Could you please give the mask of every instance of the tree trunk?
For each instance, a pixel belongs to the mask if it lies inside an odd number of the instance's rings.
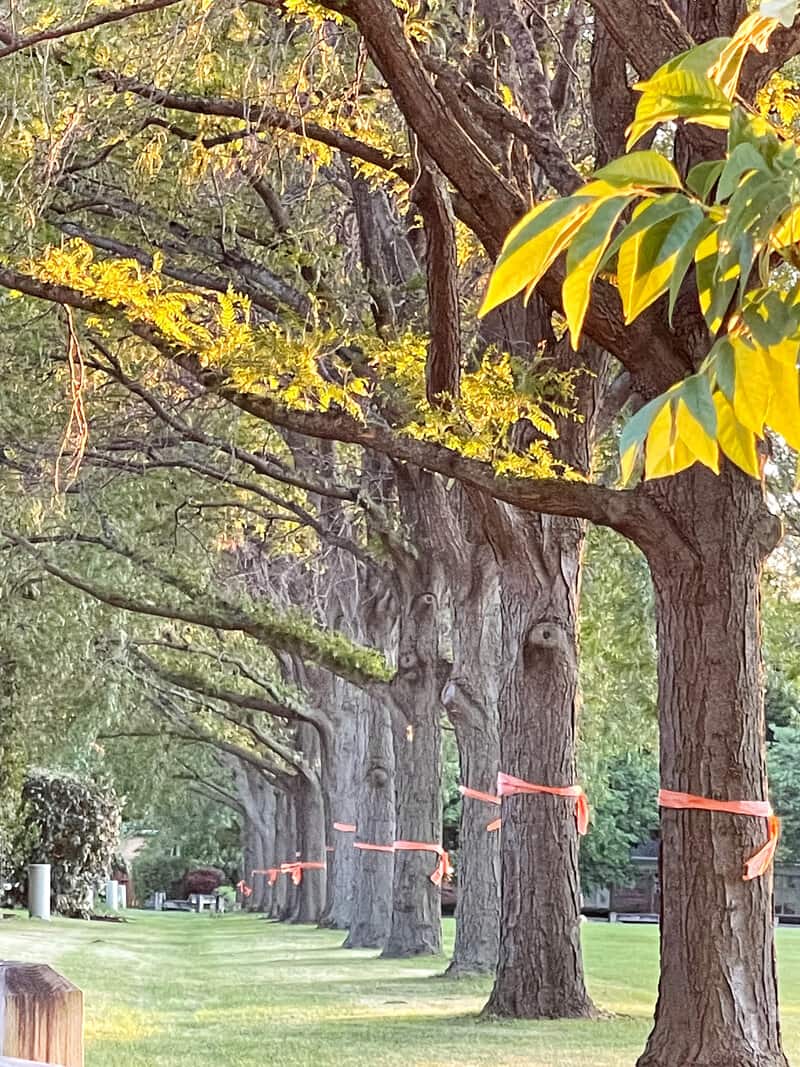
[[[286,788],[277,794],[276,813],[276,827],[275,866],[280,867],[283,863],[294,862],[297,853],[296,808],[293,794]],[[271,915],[281,921],[287,921],[291,914],[294,901],[293,887],[288,876],[280,874],[274,888]]]
[[[325,811],[323,793],[318,778],[313,774],[299,774],[294,781],[294,787],[297,835],[297,845],[296,860],[302,863],[322,864],[324,866],[301,870],[299,885],[293,885],[293,905],[289,921],[296,924],[318,923],[325,903],[326,893]]]
[[[516,657],[503,683],[500,697],[502,770],[528,782],[548,786],[570,786],[576,783],[575,742],[577,711],[577,611],[583,530],[579,522],[567,519],[513,515],[512,536],[517,549],[527,545],[527,560],[507,559],[501,573],[503,644]],[[580,889],[578,867],[578,840],[574,801],[542,794],[513,796],[503,801],[501,933],[497,977],[485,1012],[492,1016],[520,1018],[590,1017],[594,1010],[585,988],[580,941]],[[526,526],[527,538],[513,527],[519,524]]]
[[[328,859],[327,898],[319,926],[347,931],[350,926],[354,895],[354,879],[356,862],[353,848],[354,834],[335,829],[333,824],[356,825],[356,820],[359,780],[365,757],[363,732],[359,721],[367,715],[365,706],[369,698],[353,687],[337,679],[334,689],[336,701],[330,712],[336,741],[327,757],[334,764],[323,780],[331,786],[328,792]]]
[[[356,842],[391,847],[395,839],[394,752],[390,710],[377,700],[371,700],[360,720],[362,743],[366,749],[357,807],[358,817]],[[350,929],[343,948],[384,948],[389,936],[392,912],[394,857],[392,853],[354,848],[353,904]]]
[[[766,800],[759,583],[763,561],[777,542],[777,520],[768,514],[758,484],[727,463],[718,479],[701,466],[648,487],[684,541],[684,551],[668,546],[648,552],[655,587],[658,642],[662,788],[722,800]],[[719,813],[663,809],[661,820],[661,976],[654,1028],[637,1067],[787,1067],[780,1040],[773,938],[772,873],[744,882],[743,863],[766,839],[764,819]]]
[[[461,784],[489,795],[495,795],[500,759],[498,692],[504,649],[502,644],[497,566],[484,538],[465,537],[456,542],[457,549],[448,566],[453,613],[453,671],[442,693],[442,700],[455,733],[459,756]],[[449,978],[494,972],[498,958],[500,910],[500,833],[485,828],[501,814],[498,805],[464,796],[460,824],[457,875],[456,934],[453,958],[446,973]],[[471,503],[463,493],[463,516],[452,525],[463,533],[477,532]]]
[[[392,701],[395,766],[396,831],[399,840],[440,846],[442,832],[440,687],[438,653],[438,600],[432,591],[410,597],[402,616],[397,675],[390,688],[389,697]],[[383,954],[387,959],[441,953],[441,888],[430,879],[439,862],[439,856],[426,850],[400,850],[395,854],[391,929]]]

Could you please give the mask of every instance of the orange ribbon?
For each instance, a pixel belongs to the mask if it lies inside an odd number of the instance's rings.
[[[266,875],[269,886],[274,886],[281,872],[278,868],[271,868],[267,869],[254,869],[251,874],[252,878],[256,875]]]
[[[477,790],[471,788],[460,784],[458,787],[460,793],[465,797],[497,805],[501,805],[501,798],[495,795]],[[500,829],[502,820],[498,818],[487,824],[486,829],[489,833]]]
[[[743,880],[752,880],[763,875],[773,861],[780,833],[780,820],[774,813],[770,803],[765,801],[721,801],[676,791],[661,789],[658,795],[658,802],[660,807],[678,810],[701,810],[747,816],[766,819],[768,826],[768,838],[764,845],[745,862]]]
[[[389,845],[385,845],[359,842],[355,842],[354,847],[359,850],[394,853],[395,847],[393,844]]]
[[[253,890],[244,880],[240,880],[237,884],[237,888],[244,897],[248,897],[252,894]]]
[[[402,840],[396,840],[393,847],[394,851],[423,851],[435,853],[439,857],[439,861],[430,878],[434,885],[441,885],[444,878],[452,876],[452,869],[448,853],[442,846],[437,844]]]
[[[533,784],[501,772],[498,775],[498,783],[497,790],[500,797],[524,794],[546,794],[576,800],[576,819],[578,833],[582,836],[588,832],[589,814],[588,802],[584,792],[580,786],[554,787]]]
[[[345,833],[356,833],[356,825],[352,824],[348,824],[339,822],[333,822],[333,828],[338,831]]]
[[[326,864],[322,862],[294,862],[281,864],[280,873],[290,875],[293,885],[298,886],[302,883],[303,876],[303,872],[307,870],[322,870],[326,869]]]

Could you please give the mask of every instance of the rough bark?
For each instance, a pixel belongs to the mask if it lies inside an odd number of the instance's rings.
[[[311,770],[297,775],[292,779],[292,788],[296,818],[296,857],[298,861],[326,864],[326,823],[324,798],[319,776]],[[303,870],[300,884],[293,887],[293,898],[289,921],[295,923],[318,923],[321,917],[326,897],[326,868]],[[313,727],[304,725],[298,728],[298,744],[308,764],[312,767],[319,761],[319,738]]]
[[[501,634],[498,576],[495,559],[476,522],[476,508],[459,487],[454,487],[449,496],[461,500],[460,516],[453,516],[452,527],[463,535],[454,539],[455,553],[448,566],[453,619],[453,670],[442,692],[442,700],[455,733],[459,756],[461,784],[491,795],[495,793],[500,760],[498,699],[504,652]],[[446,973],[449,978],[494,972],[497,963],[500,913],[500,833],[486,831],[487,824],[499,817],[499,807],[486,802],[466,797],[462,801],[457,876],[456,933],[453,958]]]
[[[577,616],[582,528],[576,521],[545,517],[525,519],[529,560],[502,568],[503,644],[516,652],[500,693],[502,770],[531,783],[566,787],[576,782],[575,743],[577,712]],[[574,803],[558,796],[512,796],[502,804],[502,917],[497,978],[485,1011],[492,1016],[522,1018],[591,1017],[593,1008],[585,987],[579,935],[579,905],[578,842]]]
[[[685,537],[685,553],[648,553],[656,592],[662,787],[721,800],[767,800],[762,683],[759,584],[762,562],[777,540],[777,521],[768,514],[758,484],[728,464],[717,479],[702,466],[653,486],[651,492]],[[661,811],[661,976],[655,1024],[638,1067],[785,1067],[778,1017],[773,934],[772,875],[744,882],[743,863],[766,840],[765,820],[699,811]]]
[[[391,713],[384,703],[373,699],[363,711],[360,724],[365,753],[357,805],[358,816],[356,842],[392,847],[395,838],[394,751]],[[343,948],[383,948],[388,941],[392,915],[394,857],[392,852],[354,849],[353,905],[350,929]]]
[[[355,867],[353,844],[354,834],[335,830],[332,823],[337,822],[347,825],[355,825],[357,820],[358,784],[364,753],[359,727],[367,696],[340,682],[333,687],[339,698],[334,715],[335,744],[328,760],[334,764],[329,774],[323,776],[331,785],[326,789],[328,857],[327,898],[320,925],[332,929],[347,930],[351,924]]]
[[[440,609],[444,586],[441,570],[442,554],[434,549],[447,531],[441,527],[447,506],[441,503],[442,486],[429,476],[398,465],[395,474],[402,515],[418,550],[412,559],[404,550],[397,557],[399,624],[397,672],[385,695],[391,709],[395,763],[396,839],[440,846],[442,838],[441,688],[443,681],[439,652]],[[441,889],[430,880],[439,858],[427,850],[397,851],[394,864],[392,924],[383,955],[393,959],[441,952]]]

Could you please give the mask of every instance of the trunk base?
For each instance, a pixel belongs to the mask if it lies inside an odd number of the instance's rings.
[[[355,939],[348,937],[342,944],[342,949],[361,949],[378,950],[384,948],[384,941],[377,939]]]
[[[453,960],[446,970],[438,977],[455,980],[482,977],[493,976],[495,972],[495,967],[489,964],[469,964],[462,961],[457,961]]]
[[[670,1051],[665,1053],[644,1054],[637,1062],[636,1067],[789,1067],[789,1062],[783,1053],[771,1053],[764,1055],[755,1053],[736,1056],[723,1051],[709,1058],[701,1052],[698,1059],[696,1053],[687,1052],[683,1053]]]
[[[531,997],[520,996],[519,1000],[500,1002],[492,996],[480,1015],[482,1019],[489,1020],[523,1019],[534,1020],[585,1019],[594,1020],[603,1017],[589,998],[557,1002],[549,998],[543,997],[537,1002]],[[690,1067],[687,1065],[679,1065],[673,1057],[670,1063],[658,1064],[658,1067]],[[724,1067],[739,1067],[728,1062]],[[636,1067],[645,1067],[641,1060]],[[657,1067],[655,1062],[646,1067]],[[772,1067],[773,1065],[764,1064],[763,1067]],[[761,1067],[760,1063],[752,1067]]]
[[[438,946],[428,946],[420,945],[408,947],[389,945],[385,946],[379,958],[386,959],[406,959],[424,956],[435,956],[439,955],[441,950]]]

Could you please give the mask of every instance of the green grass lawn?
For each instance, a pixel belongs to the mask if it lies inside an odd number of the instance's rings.
[[[382,961],[372,952],[341,950],[341,933],[280,926],[245,916],[150,915],[134,912],[126,925],[61,921],[41,925],[21,918],[0,925],[0,957],[49,962],[84,989],[86,1001],[87,1067],[194,1067],[198,1062],[219,1067],[357,1067],[450,1067],[632,1067],[647,1035],[657,979],[657,931],[654,927],[590,924],[582,927],[591,993],[598,1005],[616,1015],[599,1022],[542,1023],[485,1023],[476,1020],[489,986],[486,981],[453,982],[436,978],[445,960]],[[778,931],[783,1021],[788,1054],[800,1058],[800,928]]]

